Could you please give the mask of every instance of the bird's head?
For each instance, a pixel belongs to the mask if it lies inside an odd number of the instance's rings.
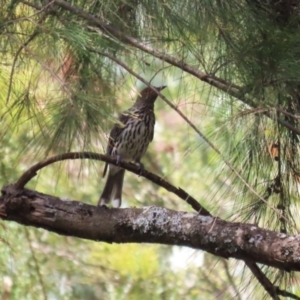
[[[153,105],[158,96],[158,94],[153,90],[149,87],[147,87],[141,91],[138,96],[136,102],[136,104],[142,104]],[[158,87],[153,87],[155,88],[159,91],[160,91],[167,87],[165,86],[162,86]]]

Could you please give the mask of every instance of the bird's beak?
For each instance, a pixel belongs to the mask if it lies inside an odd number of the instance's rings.
[[[162,86],[156,89],[160,90],[158,91],[160,91],[166,88],[168,86]]]

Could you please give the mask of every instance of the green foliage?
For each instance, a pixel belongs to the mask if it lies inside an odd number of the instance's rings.
[[[167,84],[169,88],[163,92],[193,123],[208,138],[221,154],[217,153],[171,109],[158,99],[156,106],[157,120],[155,138],[144,160],[146,168],[165,177],[175,185],[183,187],[215,215],[232,220],[254,222],[264,227],[290,233],[298,232],[299,214],[299,135],[290,127],[299,128],[300,31],[298,10],[287,5],[282,7],[279,1],[224,1],[220,0],[188,1],[169,0],[165,1],[139,0],[113,1],[67,1],[72,5],[89,13],[140,42],[220,79],[228,87],[222,91],[212,87],[180,69],[125,43],[122,37],[116,37],[74,12],[58,7],[55,3],[44,1],[12,1],[0,1],[0,126],[1,148],[0,179],[2,186],[13,182],[31,165],[51,155],[76,150],[85,150],[103,152],[106,146],[106,135],[118,112],[130,106],[142,84],[108,56],[116,57],[141,76],[155,85]],[[232,299],[241,295],[261,297],[261,291],[251,282],[245,288],[240,280],[241,266],[219,263],[211,256],[205,255],[201,267],[188,266],[177,271],[169,260],[173,253],[168,247],[143,245],[106,245],[62,237],[36,229],[22,227],[12,223],[1,223],[0,246],[0,288],[3,280],[3,299],[8,292],[10,299],[178,299]],[[103,185],[101,163],[72,161],[47,167],[27,186],[43,192],[95,204]],[[162,189],[132,174],[126,174],[124,189],[124,206],[160,205],[179,210],[190,210],[185,203]],[[247,186],[232,171],[229,164],[247,181]],[[282,275],[272,271],[269,278],[279,280]],[[239,90],[235,99],[231,89]],[[248,274],[245,270],[242,275],[248,280]],[[287,278],[285,284],[293,287]],[[261,197],[254,194],[253,188]]]

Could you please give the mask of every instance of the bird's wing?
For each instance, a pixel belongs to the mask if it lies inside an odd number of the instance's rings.
[[[129,111],[125,111],[119,116],[118,121],[119,122],[115,123],[111,131],[109,136],[108,143],[107,147],[106,152],[107,155],[111,155],[114,147],[115,141],[117,138],[122,132],[126,126],[127,123],[130,117],[130,113]],[[108,165],[106,162],[103,173],[103,177],[105,177],[107,170]]]
[[[150,141],[151,143],[154,137],[154,131],[153,129],[150,137]],[[152,112],[154,121],[153,126],[154,127],[156,120],[155,121],[155,116],[153,112],[152,110]],[[150,121],[149,122],[150,117],[148,120],[148,125]]]
[[[154,130],[152,130],[152,133],[150,139],[150,141],[151,143],[154,137]],[[155,116],[154,119],[154,124],[153,127],[155,124]]]

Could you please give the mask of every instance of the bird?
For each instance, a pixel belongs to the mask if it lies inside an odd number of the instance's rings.
[[[117,158],[117,164],[121,161],[133,162],[139,165],[142,172],[143,168],[143,164],[140,161],[144,155],[148,147],[149,143],[153,140],[155,120],[154,108],[154,104],[158,96],[157,92],[153,88],[160,92],[167,86],[153,87],[148,86],[141,91],[132,107],[120,114],[118,120],[114,125],[109,136],[106,154]],[[122,190],[125,170],[115,165],[106,163],[103,172],[103,178],[106,174],[109,166],[109,170],[105,186],[99,199],[98,206],[105,205],[112,202],[113,207],[120,207],[122,202]]]

